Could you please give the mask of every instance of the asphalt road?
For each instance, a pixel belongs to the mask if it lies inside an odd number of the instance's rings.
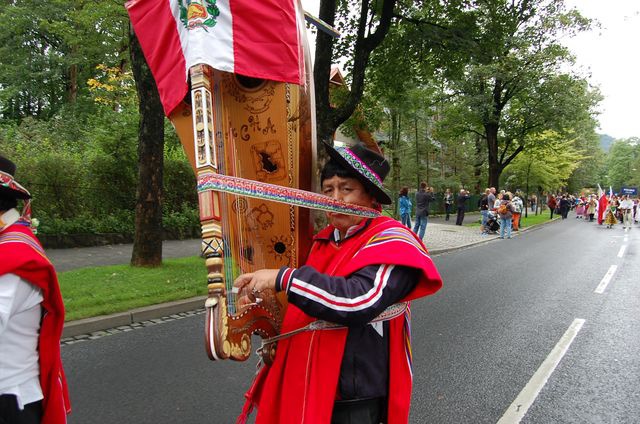
[[[444,288],[434,296],[413,303],[414,392],[410,423],[482,423],[519,422],[507,413],[524,414],[521,423],[640,423],[640,325],[640,264],[637,259],[640,246],[640,225],[626,233],[620,228],[610,230],[571,218],[509,240],[501,240],[433,258],[444,277]],[[247,363],[209,362],[203,348],[203,315],[198,315],[62,347],[74,407],[69,423],[233,423],[242,406],[244,393],[254,373],[254,358]],[[605,278],[612,265],[618,266],[609,281]]]

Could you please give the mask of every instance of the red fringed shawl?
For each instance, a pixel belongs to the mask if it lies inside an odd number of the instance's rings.
[[[38,344],[40,368],[40,382],[44,397],[43,402],[43,415],[42,422],[48,424],[55,424],[66,423],[66,416],[70,411],[70,406],[67,387],[61,361],[60,342],[64,321],[64,307],[55,271],[52,265],[45,255],[42,247],[28,227],[18,224],[13,224],[0,233],[0,275],[12,273],[40,288],[44,299],[42,303],[45,313],[42,320]]]

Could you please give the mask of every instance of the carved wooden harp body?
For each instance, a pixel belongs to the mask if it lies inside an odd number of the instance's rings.
[[[170,116],[198,179],[211,173],[233,176],[287,187],[312,190],[312,177],[315,168],[314,111],[311,75],[308,63],[304,63],[307,82],[306,86],[245,77],[216,70],[206,65],[198,65],[190,68],[191,104],[183,103]],[[313,229],[309,210],[282,203],[207,190],[199,192],[199,205],[202,228],[202,251],[208,271],[208,298],[206,302],[206,343],[208,356],[214,360],[223,359],[246,360],[251,354],[251,334],[269,338],[277,334],[286,308],[286,297],[272,293],[264,294],[262,302],[241,311],[236,307],[236,296],[231,289],[234,280],[239,274],[265,268],[296,267],[303,263],[310,246]]]

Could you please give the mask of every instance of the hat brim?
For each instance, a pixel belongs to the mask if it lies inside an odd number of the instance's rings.
[[[374,184],[356,169],[337,151],[332,146],[325,142],[323,142],[324,147],[331,158],[346,169],[350,170],[353,175],[365,186],[370,194],[381,204],[387,205],[393,203],[391,197],[381,188]]]
[[[26,200],[31,198],[30,194],[22,191],[12,189],[8,187],[2,186],[0,186],[0,196],[2,196],[14,198],[19,199]]]

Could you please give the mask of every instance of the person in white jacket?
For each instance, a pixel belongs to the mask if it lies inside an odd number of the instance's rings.
[[[632,219],[633,201],[626,195],[624,195],[620,203],[619,208],[621,212],[623,219],[623,227],[626,231],[626,229],[631,229]]]

